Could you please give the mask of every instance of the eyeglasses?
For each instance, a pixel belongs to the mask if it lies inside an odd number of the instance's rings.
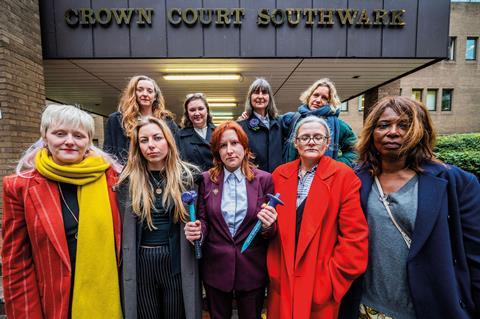
[[[311,136],[305,135],[303,135],[296,138],[296,140],[302,145],[307,145],[312,141],[315,143],[313,144],[319,145],[328,143],[329,137],[330,136],[317,135]]]

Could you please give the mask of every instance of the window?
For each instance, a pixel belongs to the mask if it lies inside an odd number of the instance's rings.
[[[428,89],[427,92],[426,102],[426,106],[429,111],[436,111],[437,90],[438,89]]]
[[[344,102],[342,102],[340,106],[341,113],[342,112],[348,112],[348,101]]]
[[[412,89],[412,93],[411,98],[419,102],[422,102],[423,89]]]
[[[465,58],[467,60],[476,60],[477,43],[477,39],[479,38],[473,37],[467,37],[466,43]]]
[[[442,95],[441,110],[444,111],[451,111],[452,106],[453,90],[454,89],[443,89],[442,91]]]
[[[358,110],[359,112],[363,112],[364,108],[364,103],[365,99],[364,95],[362,95],[358,97]]]
[[[449,38],[448,55],[448,60],[454,61],[456,57],[455,53],[456,47],[456,37],[451,37]]]

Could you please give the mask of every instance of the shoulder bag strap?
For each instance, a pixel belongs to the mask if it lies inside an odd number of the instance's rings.
[[[394,225],[400,233],[402,236],[408,248],[410,248],[412,240],[405,230],[404,230],[396,220],[393,215],[391,211],[385,195],[381,186],[379,179],[375,175],[375,182],[379,192],[380,196],[380,198],[389,216]]]

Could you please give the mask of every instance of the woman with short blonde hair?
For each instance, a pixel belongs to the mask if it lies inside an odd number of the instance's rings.
[[[3,282],[6,312],[9,318],[50,318],[54,319],[75,318],[122,318],[119,278],[121,227],[121,223],[114,187],[119,166],[107,155],[93,146],[94,122],[90,115],[74,106],[66,105],[49,105],[42,114],[40,131],[41,139],[29,148],[19,162],[16,174],[3,178],[3,241],[2,254]]]

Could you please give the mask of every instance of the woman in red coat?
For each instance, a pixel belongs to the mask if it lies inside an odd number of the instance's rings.
[[[359,195],[360,181],[349,167],[324,155],[330,141],[328,125],[323,119],[311,116],[301,120],[296,127],[294,144],[300,156],[297,160],[279,166],[273,173],[275,191],[281,194],[285,205],[277,206],[278,216],[278,232],[269,245],[267,263],[270,280],[270,287],[268,297],[268,317],[278,319],[337,318],[340,301],[350,286],[353,280],[365,271],[368,259],[368,227],[360,205]]]
[[[9,319],[21,318],[48,319],[89,318],[122,318],[119,278],[121,227],[119,213],[113,188],[116,182],[116,174],[112,167],[120,168],[109,157],[92,145],[94,122],[90,115],[74,106],[62,105],[49,105],[42,114],[40,131],[42,138],[28,149],[17,168],[17,173],[3,178],[3,244],[2,251],[3,273],[3,284],[7,315]]]

